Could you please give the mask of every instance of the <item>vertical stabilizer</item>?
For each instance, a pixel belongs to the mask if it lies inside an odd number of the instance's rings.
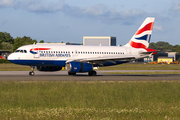
[[[135,48],[143,48],[147,49],[149,46],[151,36],[154,22],[155,18],[151,17],[146,18],[145,20],[134,35],[129,42],[129,43],[126,44],[126,46],[129,46]]]

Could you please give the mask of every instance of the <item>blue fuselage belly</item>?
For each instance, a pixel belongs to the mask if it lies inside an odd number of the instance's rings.
[[[59,61],[55,60],[9,60],[10,62],[21,65],[36,66],[58,66],[65,67],[66,63],[67,62],[62,60],[62,61],[57,60]],[[110,66],[120,64],[126,63],[129,61],[115,61],[115,63],[110,62],[106,62],[102,65],[105,66]],[[95,65],[96,67],[100,65]]]
[[[13,63],[22,65],[35,66],[59,66],[64,67],[65,66],[65,62],[67,61],[61,61],[47,60],[8,60]]]

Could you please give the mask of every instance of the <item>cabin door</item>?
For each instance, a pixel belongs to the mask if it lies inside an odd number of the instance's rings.
[[[39,58],[40,57],[39,53],[40,55],[39,51],[39,47],[37,45],[34,49],[33,47],[34,54],[34,58]]]
[[[131,55],[131,49],[126,49],[128,55]]]

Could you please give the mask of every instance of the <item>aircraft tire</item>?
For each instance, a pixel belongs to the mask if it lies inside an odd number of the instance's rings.
[[[92,71],[88,72],[88,75],[91,76],[96,76],[97,74],[97,72],[95,71]]]
[[[29,72],[29,75],[34,76],[35,73],[33,72]]]
[[[76,72],[68,72],[68,75],[76,75]]]

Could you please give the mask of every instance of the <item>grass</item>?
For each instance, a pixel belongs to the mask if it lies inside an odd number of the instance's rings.
[[[170,65],[166,64],[122,64],[120,65],[113,66],[107,67],[100,67],[99,71],[100,70],[180,70],[180,64],[168,64]]]
[[[28,81],[24,82],[16,81],[0,81],[0,119],[12,119],[16,120],[33,119],[94,119],[149,119],[180,119],[180,101],[179,103],[180,95],[180,82],[178,81],[171,82],[167,81],[160,82],[156,81],[130,82],[131,81],[121,82],[110,81],[108,82],[95,81],[87,82],[77,82],[71,81],[67,82],[59,81]]]
[[[114,66],[106,67],[100,67],[99,70],[180,70],[180,64],[174,64],[166,65],[158,64],[154,65],[150,64],[123,64]],[[7,64],[0,64],[0,71],[30,71],[30,67],[29,66],[25,66],[13,64],[9,64],[5,63]]]
[[[180,74],[180,72],[179,71],[167,72],[153,72],[149,71],[151,72],[103,72],[106,74],[129,74],[127,75],[132,74],[142,74],[140,75],[145,74]]]
[[[30,66],[25,66],[13,64],[0,64],[0,71],[30,71],[31,67],[30,69]]]

